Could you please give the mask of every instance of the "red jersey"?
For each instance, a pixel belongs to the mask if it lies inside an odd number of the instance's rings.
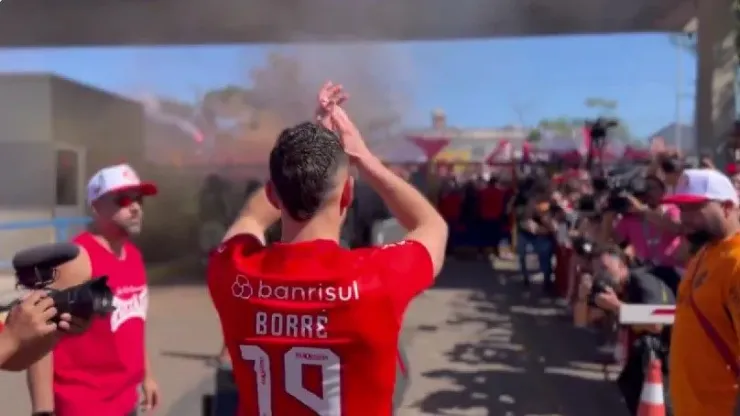
[[[124,247],[125,256],[121,260],[98,243],[90,233],[82,233],[73,241],[89,253],[93,276],[109,276],[108,283],[114,294],[113,305],[117,308],[110,316],[93,318],[88,330],[83,334],[61,338],[53,352],[55,413],[60,416],[71,416],[124,415],[136,409],[138,401],[138,387],[145,377],[145,320],[148,303],[148,294],[145,275],[145,269],[141,254],[133,244],[127,243]]]
[[[443,218],[448,221],[454,221],[458,220],[461,214],[463,201],[463,196],[461,192],[456,190],[457,191],[452,191],[442,196],[439,201],[439,207],[438,209]]]
[[[240,399],[239,416],[391,416],[396,369],[398,337],[404,312],[412,298],[432,284],[433,269],[428,250],[418,242],[404,241],[382,247],[348,250],[331,241],[323,240],[290,244],[274,244],[264,248],[253,236],[239,235],[229,240],[212,253],[209,263],[207,280],[212,299],[220,317],[226,345],[231,356]]]
[[[497,220],[502,216],[505,206],[505,190],[494,186],[487,186],[479,191],[479,212],[482,218],[488,220]]]

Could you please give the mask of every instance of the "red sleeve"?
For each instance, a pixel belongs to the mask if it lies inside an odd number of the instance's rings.
[[[226,331],[228,315],[224,312],[228,310],[234,299],[231,293],[235,277],[235,268],[232,262],[233,255],[247,255],[264,248],[260,240],[253,236],[248,234],[239,234],[224,242],[216,248],[211,251],[206,271],[206,278],[210,296],[216,310],[221,319],[222,326]]]
[[[399,316],[403,314],[412,299],[432,285],[434,280],[433,264],[428,250],[419,242],[407,240],[386,245],[377,249],[372,261],[381,267],[381,277],[389,289],[394,305]]]

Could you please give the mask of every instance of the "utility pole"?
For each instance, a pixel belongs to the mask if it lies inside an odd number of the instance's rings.
[[[681,124],[682,120],[681,107],[681,102],[683,99],[683,61],[682,56],[684,49],[683,47],[677,47],[676,50],[677,55],[676,62],[677,67],[676,70],[676,87],[675,110],[675,121],[674,126],[675,130],[674,134],[676,147],[679,152],[683,151],[682,142],[682,136],[681,138],[682,131]],[[684,33],[681,33],[680,37],[684,37]],[[681,42],[683,42],[682,38]]]

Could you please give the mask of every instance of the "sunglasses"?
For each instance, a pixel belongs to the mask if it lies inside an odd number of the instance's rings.
[[[139,194],[129,194],[125,193],[123,194],[118,194],[112,195],[112,199],[115,205],[119,207],[124,208],[128,207],[137,202],[139,205],[143,205],[143,195]]]

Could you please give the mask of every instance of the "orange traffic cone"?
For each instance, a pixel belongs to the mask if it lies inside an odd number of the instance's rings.
[[[661,364],[660,360],[654,358],[650,361],[647,375],[643,385],[638,411],[638,416],[665,416],[666,412],[664,400],[664,390],[663,386]]]

